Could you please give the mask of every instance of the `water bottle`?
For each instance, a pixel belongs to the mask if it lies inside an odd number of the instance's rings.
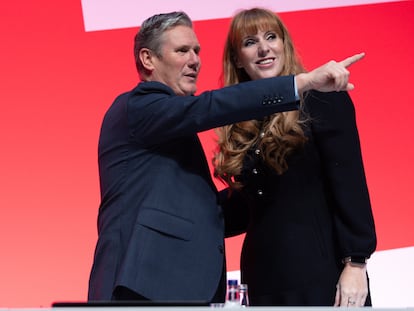
[[[242,307],[247,307],[249,306],[248,289],[248,285],[246,284],[240,284],[238,288],[239,290],[239,305]]]
[[[239,297],[238,280],[234,279],[230,279],[227,283],[227,293],[225,305],[226,308],[231,307],[236,307],[240,306]]]

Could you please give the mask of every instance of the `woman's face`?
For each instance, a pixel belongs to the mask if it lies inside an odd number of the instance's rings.
[[[285,61],[284,44],[282,38],[279,37],[275,31],[259,31],[254,35],[250,35],[243,38],[236,62],[238,68],[243,68],[252,80],[273,77],[280,75],[282,71]]]

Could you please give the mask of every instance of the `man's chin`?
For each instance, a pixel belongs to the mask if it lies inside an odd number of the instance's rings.
[[[189,95],[193,95],[195,94],[197,90],[196,87],[191,87],[190,89],[189,87],[187,91],[186,89],[186,94]]]

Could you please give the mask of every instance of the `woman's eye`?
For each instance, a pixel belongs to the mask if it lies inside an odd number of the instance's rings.
[[[277,38],[277,35],[273,33],[272,34],[268,34],[266,38],[268,39],[266,40],[273,40]]]
[[[246,47],[254,44],[256,42],[254,40],[248,39],[250,40],[246,40],[244,43],[245,48]]]

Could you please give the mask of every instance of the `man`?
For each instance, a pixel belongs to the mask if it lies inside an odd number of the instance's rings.
[[[143,23],[135,39],[135,58],[141,81],[132,91],[119,95],[104,117],[99,142],[99,170],[102,202],[99,209],[98,226],[99,237],[89,283],[89,300],[139,300],[174,301],[195,300],[209,302],[225,301],[225,270],[223,206],[234,206],[238,202],[228,202],[221,198],[214,185],[197,133],[209,129],[250,119],[257,119],[277,112],[297,109],[297,94],[313,88],[323,91],[353,89],[348,82],[349,73],[345,67],[360,59],[364,55],[357,55],[339,63],[331,62],[308,73],[294,76],[267,79],[244,83],[195,96],[197,78],[200,68],[200,46],[188,16],[183,11],[152,16]]]

